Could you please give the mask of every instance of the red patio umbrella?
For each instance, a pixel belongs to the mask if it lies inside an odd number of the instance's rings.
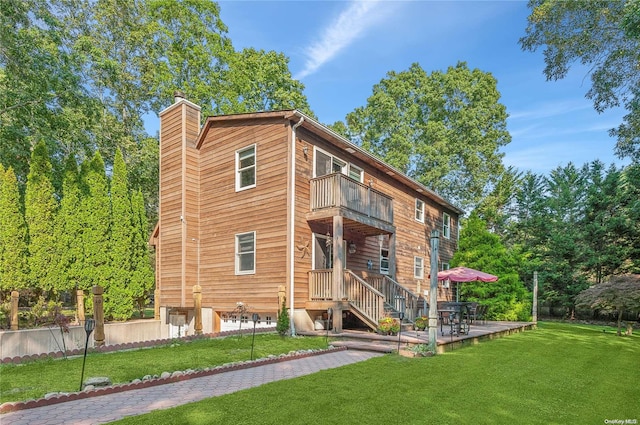
[[[481,271],[465,267],[461,266],[439,272],[437,276],[439,281],[449,280],[455,282],[469,282],[473,281],[494,282],[498,280],[498,277]],[[458,301],[458,291],[456,291],[456,301]]]

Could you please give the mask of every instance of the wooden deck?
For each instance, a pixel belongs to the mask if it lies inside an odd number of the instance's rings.
[[[399,335],[380,335],[374,332],[351,330],[344,330],[340,333],[321,331],[308,332],[303,334],[321,336],[327,335],[333,340],[332,344],[336,346],[346,346],[352,349],[357,349],[388,352],[396,352],[399,340],[401,351],[413,345],[428,344],[428,331],[403,330]],[[470,326],[469,335],[449,335],[449,326],[443,326],[444,336],[440,331],[438,326],[437,347],[438,354],[469,345],[475,345],[484,340],[494,339],[536,328],[534,322],[528,322],[488,321],[484,323],[476,323]]]

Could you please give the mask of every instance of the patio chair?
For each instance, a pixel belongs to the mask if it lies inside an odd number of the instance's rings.
[[[487,311],[488,311],[488,306],[486,305],[478,305],[476,309],[475,319],[482,322],[483,324],[486,323],[486,319],[485,319]]]
[[[478,303],[477,302],[473,302],[468,305],[467,310],[467,315],[468,319],[471,324],[476,320],[477,316]]]

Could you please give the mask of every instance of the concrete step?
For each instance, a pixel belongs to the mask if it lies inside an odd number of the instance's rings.
[[[392,345],[387,343],[377,342],[379,343],[362,341],[346,340],[341,340],[339,341],[334,341],[330,344],[336,347],[346,347],[351,350],[371,351],[375,352],[390,353],[397,351],[397,345]]]

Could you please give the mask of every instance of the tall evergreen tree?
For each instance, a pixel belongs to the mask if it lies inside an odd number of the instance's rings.
[[[83,193],[81,208],[83,230],[82,234],[83,250],[83,265],[80,289],[88,291],[95,285],[101,285],[107,293],[111,276],[110,243],[111,212],[107,178],[105,172],[104,162],[100,153],[96,152],[92,159],[83,163],[81,178]],[[107,303],[107,297],[105,297],[105,310]]]
[[[595,161],[585,167],[587,182],[587,196],[585,201],[584,232],[584,250],[583,255],[584,267],[587,272],[597,283],[601,283],[608,276],[619,273],[621,266],[630,255],[630,247],[625,236],[632,230],[628,228],[623,211],[627,207],[620,197],[621,172],[613,165],[606,171],[602,162]]]
[[[146,303],[148,295],[153,289],[155,285],[154,272],[151,261],[151,255],[148,244],[148,224],[145,212],[143,193],[139,190],[132,195],[132,202],[134,223],[133,240],[133,248],[134,252],[133,259],[133,273],[131,279],[131,286],[137,306],[142,311]]]
[[[29,173],[27,179],[25,197],[25,219],[27,224],[29,245],[29,256],[30,286],[38,291],[50,291],[57,292],[53,276],[54,266],[56,264],[54,240],[53,241],[54,222],[57,206],[57,202],[54,196],[54,190],[51,180],[51,173],[52,169],[45,143],[41,141],[34,147],[31,157]]]
[[[584,221],[586,194],[585,171],[578,169],[570,162],[567,166],[554,169],[546,179],[548,215],[546,219],[548,228],[543,256],[544,261],[543,284],[543,297],[553,303],[557,303],[573,311],[575,295],[588,287],[586,274],[583,272],[584,232],[582,225]]]
[[[451,262],[451,266],[465,266],[478,269],[498,276],[499,280],[495,282],[472,282],[461,284],[460,293],[464,299],[480,302],[489,306],[489,317],[499,320],[529,320],[531,311],[531,300],[530,295],[521,281],[518,273],[522,260],[518,253],[505,247],[502,243],[499,236],[489,231],[486,223],[473,212],[470,217],[465,221],[460,234],[459,248]]]
[[[60,202],[60,207],[56,216],[54,234],[58,262],[55,268],[56,276],[56,287],[61,291],[76,289],[81,285],[84,260],[83,251],[83,227],[81,209],[81,194],[79,184],[78,166],[74,156],[69,154],[66,161],[63,180],[62,195]]]
[[[121,320],[131,317],[133,310],[133,299],[138,295],[136,290],[130,286],[134,265],[134,254],[133,243],[135,230],[130,196],[127,181],[126,168],[121,150],[116,151],[111,184],[112,224],[111,231],[111,262],[112,276],[107,295],[108,302],[105,303],[105,314]]]
[[[3,255],[0,259],[0,291],[6,293],[12,290],[20,290],[28,287],[27,236],[27,227],[21,207],[18,183],[13,168],[9,167],[6,171],[1,174],[2,184],[0,184],[0,240],[2,244],[0,251]]]

